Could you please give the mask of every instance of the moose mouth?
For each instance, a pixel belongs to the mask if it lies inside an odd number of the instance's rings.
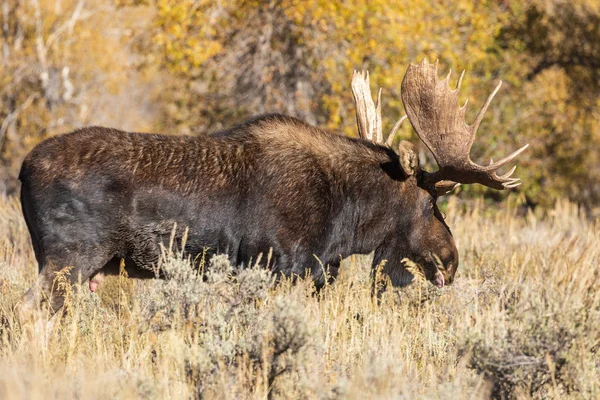
[[[103,271],[99,271],[89,278],[89,289],[92,293],[96,292],[100,284],[104,279],[105,275]]]
[[[443,288],[445,285],[445,279],[441,271],[438,270],[436,273],[434,278],[432,282],[435,286],[439,288]]]
[[[420,273],[420,275],[430,282],[438,288],[443,288],[447,282],[443,272],[445,269],[438,257],[430,254],[424,257],[415,257],[416,261],[413,265],[417,267]]]
[[[91,292],[96,292],[97,289],[100,283],[92,278],[89,282],[89,288]]]
[[[438,288],[442,288],[452,280],[450,278],[448,283],[443,273],[444,269],[439,262],[431,261],[431,257],[414,257],[417,261],[412,261],[407,258],[402,261],[405,262],[409,272],[414,276],[419,275],[421,279],[429,281]]]

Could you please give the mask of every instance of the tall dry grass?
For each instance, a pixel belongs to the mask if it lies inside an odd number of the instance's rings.
[[[237,271],[222,258],[214,258],[204,280],[176,253],[166,256],[161,265],[169,280],[134,282],[123,277],[109,279],[95,295],[86,290],[72,292],[69,310],[50,332],[41,323],[20,326],[11,310],[36,276],[36,265],[16,199],[0,200],[0,398],[229,398],[491,398],[600,398],[600,225],[583,217],[575,205],[562,202],[544,216],[519,216],[511,205],[493,211],[476,202],[467,208],[452,200],[446,213],[461,253],[461,265],[454,285],[440,290],[427,283],[417,283],[404,290],[387,292],[379,305],[370,296],[369,257],[353,257],[345,261],[338,281],[316,294],[308,281],[293,285],[285,283],[273,289],[269,275],[260,269]]]

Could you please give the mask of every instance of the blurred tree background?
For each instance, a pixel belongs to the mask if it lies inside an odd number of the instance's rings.
[[[235,0],[1,0],[2,40],[0,71],[0,191],[14,192],[19,166],[26,153],[42,138],[92,123],[130,130],[199,135],[229,127],[255,114],[281,111],[323,127],[356,136],[355,116],[349,84],[353,69],[369,69],[373,87],[383,86],[383,118],[388,131],[403,112],[400,96],[400,83],[408,63],[440,59],[441,72],[467,70],[460,97],[470,99],[468,117],[470,122],[499,78],[505,83],[486,114],[471,156],[480,163],[504,155],[528,142],[532,148],[520,157],[518,175],[525,182],[520,189],[529,204],[551,205],[556,197],[566,197],[592,208],[600,203],[600,4],[597,0],[578,0],[414,1]],[[464,189],[466,194],[499,196],[475,185]],[[418,142],[408,123],[397,137]],[[422,156],[431,164],[432,159],[421,145]]]

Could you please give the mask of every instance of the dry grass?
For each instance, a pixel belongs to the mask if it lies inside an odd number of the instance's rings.
[[[70,311],[50,333],[40,324],[19,326],[11,310],[36,276],[36,266],[16,199],[2,199],[0,209],[0,399],[23,398],[257,398],[454,398],[600,398],[600,225],[582,217],[575,206],[562,202],[543,217],[519,217],[511,206],[492,212],[478,203],[465,212],[455,201],[449,205],[448,217],[461,253],[461,266],[454,285],[440,290],[420,282],[405,290],[386,293],[380,306],[370,296],[368,257],[352,257],[344,263],[340,280],[315,295],[308,282],[271,288],[269,275],[258,269],[236,271],[222,258],[213,259],[209,275],[204,281],[176,254],[164,259],[163,268],[171,280],[134,282],[123,277],[111,279],[95,295],[86,290],[73,293]]]

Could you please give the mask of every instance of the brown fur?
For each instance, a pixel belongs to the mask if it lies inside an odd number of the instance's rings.
[[[230,130],[203,137],[170,136],[124,132],[112,129],[93,127],[49,139],[36,147],[24,161],[21,173],[23,209],[40,266],[39,288],[47,292],[55,270],[67,265],[75,267],[72,277],[81,275],[83,281],[98,273],[116,258],[124,258],[137,268],[150,267],[158,258],[160,243],[168,239],[175,223],[180,229],[176,232],[180,240],[184,227],[190,228],[186,250],[193,255],[210,248],[213,253],[227,253],[233,263],[247,265],[250,258],[273,250],[274,261],[270,268],[287,276],[310,274],[318,286],[323,284],[322,264],[329,265],[335,277],[341,259],[351,254],[375,252],[375,266],[384,259],[388,260],[384,270],[396,285],[406,285],[412,278],[400,262],[405,256],[429,266],[431,280],[438,271],[431,255],[438,254],[449,268],[450,281],[458,262],[453,239],[435,204],[435,194],[419,185],[420,174],[405,174],[397,153],[387,147],[330,133],[290,117],[272,115],[254,119]],[[28,298],[40,298],[31,291]]]

